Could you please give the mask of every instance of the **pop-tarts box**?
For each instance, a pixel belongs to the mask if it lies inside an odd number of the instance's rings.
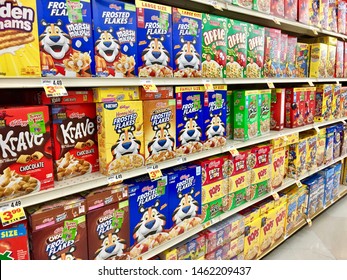
[[[190,154],[191,153],[202,151],[205,138],[203,131],[204,116],[203,115],[203,99],[205,90],[203,86],[190,86],[186,87],[175,87],[176,99],[176,155]]]
[[[117,77],[121,78],[126,77],[133,77],[137,72],[136,64],[137,58],[136,25],[136,9],[135,5],[113,0],[92,0],[94,29],[95,65],[96,77]]]
[[[92,28],[91,5],[91,0],[85,0],[75,1],[57,0],[53,1],[49,0],[37,0],[37,11],[39,22],[38,26],[42,76],[91,77],[94,73],[94,57]]]
[[[190,165],[188,166],[180,166],[169,169],[166,174],[168,179],[168,185],[169,211],[169,215],[167,221],[167,228],[171,228],[183,222],[195,217],[199,217],[201,213],[201,166],[195,165]]]
[[[135,1],[137,13],[137,30],[138,60],[137,64],[139,77],[173,77],[172,38],[172,8],[168,6],[137,0]]]
[[[174,77],[201,77],[201,54],[202,50],[201,43],[201,34],[202,14],[197,12],[185,10],[177,8],[173,8],[173,12],[172,16],[173,20],[173,58],[175,59],[174,64]]]
[[[205,135],[204,149],[208,149],[216,147],[224,146],[226,141],[226,115],[227,85],[214,85],[214,92],[204,92],[204,110],[203,114],[204,116],[203,131]]]

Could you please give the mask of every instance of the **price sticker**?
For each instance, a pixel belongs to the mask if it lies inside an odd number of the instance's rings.
[[[186,157],[178,157],[177,159],[177,163],[180,164],[186,163],[188,161]]]
[[[308,80],[308,82],[309,86],[314,87],[314,84],[312,80]]]
[[[318,35],[318,33],[317,29],[313,27],[312,29],[311,29],[314,35]]]
[[[309,218],[306,219],[306,220],[308,224],[309,227],[313,226],[312,225],[312,220]]]
[[[154,165],[150,166],[147,166],[147,171],[151,180],[154,181],[159,179],[163,176],[161,170],[160,170],[158,165]]]
[[[214,88],[212,83],[210,79],[206,79],[208,80],[203,80],[203,83],[206,91],[209,92],[214,92]]]
[[[280,198],[278,193],[277,192],[272,195],[275,201],[278,201],[279,199]]]
[[[267,81],[267,84],[270,89],[274,89],[275,87],[273,82],[269,81]]]
[[[5,226],[21,221],[26,219],[26,216],[23,207],[15,207],[17,208],[13,208],[0,212],[0,218],[3,226]]]
[[[212,221],[211,220],[203,224],[203,228],[205,229],[211,226],[212,225]]]
[[[278,18],[273,18],[273,20],[277,25],[281,25],[281,24]]]
[[[340,81],[338,79],[336,82],[337,85],[340,85]]]
[[[238,156],[239,154],[238,150],[234,147],[230,147],[229,151],[232,156]]]
[[[108,182],[109,184],[119,182],[120,184],[123,180],[123,175],[120,173],[113,175],[108,177]]]
[[[144,80],[143,82],[142,80],[142,85],[145,91],[148,92],[158,92],[158,90],[156,86],[153,82],[152,80]]]
[[[296,181],[296,185],[300,188],[302,187],[302,185],[301,181],[297,180],[299,181]]]
[[[42,81],[42,85],[45,91],[47,97],[50,98],[54,97],[67,96],[68,94],[66,89],[62,82],[62,80],[56,79],[45,79],[43,80]]]
[[[320,132],[320,128],[316,126],[314,128],[318,134]]]

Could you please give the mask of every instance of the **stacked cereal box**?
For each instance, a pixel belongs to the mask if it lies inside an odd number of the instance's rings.
[[[248,27],[247,55],[246,78],[263,78],[264,51],[264,47],[265,31],[264,27],[252,24],[249,24]]]
[[[271,14],[275,16],[284,17],[284,0],[271,0]]]
[[[307,139],[305,138],[300,138],[298,143],[293,144],[289,145],[288,167],[288,171],[287,176],[295,179],[299,177],[306,172],[307,168],[306,164],[307,160]]]
[[[336,53],[336,62],[335,77],[338,78],[343,78],[343,74],[344,56],[344,44],[343,42],[338,40],[337,42]]]
[[[284,129],[285,105],[285,89],[281,89],[279,88],[277,89],[273,89],[271,93],[271,108],[270,113],[271,111],[270,128],[272,130],[280,130]]]
[[[259,90],[258,99],[258,121],[259,119],[258,126],[258,131],[259,135],[263,135],[269,132],[270,132],[271,112],[270,114],[271,100],[271,91],[272,90],[269,89],[265,90]]]
[[[319,43],[311,44],[310,68],[310,75],[308,75],[312,78],[326,78],[327,76],[327,68],[328,60],[327,62],[328,56],[328,46],[325,44]]]
[[[265,28],[265,40],[264,63],[264,77],[272,78],[275,77],[279,77],[281,76],[280,71],[280,64],[281,42],[281,30],[277,29],[267,28]]]
[[[309,44],[303,43],[297,43],[296,48],[296,63],[297,77],[304,78],[304,77],[308,77],[309,71],[309,64],[310,48]]]
[[[201,38],[202,14],[196,12],[175,8],[173,8],[173,57],[175,58],[174,69],[174,77],[201,77],[201,45],[202,41]]]
[[[38,17],[41,19],[39,27],[41,66],[42,76],[56,76],[79,77],[91,77],[94,73],[94,62],[93,39],[92,29],[91,6],[90,1],[83,0],[81,1],[72,1],[58,0],[54,1],[44,0],[39,0],[37,4]]]
[[[288,36],[287,51],[286,69],[286,73],[287,77],[291,78],[296,77],[297,73],[296,64],[296,50],[297,38],[292,36]]]
[[[253,10],[255,10],[263,13],[270,14],[271,8],[271,1],[261,0],[253,0]]]
[[[0,3],[1,16],[0,35],[0,77],[22,76],[27,77],[40,77],[39,44],[38,33],[37,29],[38,21],[36,12],[36,1],[24,0],[19,1],[15,0],[7,0]]]
[[[306,215],[309,217],[311,217],[318,211],[319,205],[318,206],[319,196],[323,196],[324,190],[325,189],[320,187],[319,182],[320,180],[324,180],[322,176],[317,174],[317,175],[312,176],[303,180],[302,183],[305,188],[306,188],[308,196],[307,206]],[[320,206],[323,207],[323,205]]]
[[[282,185],[285,175],[285,147],[282,147],[274,146],[273,149],[271,161],[271,173],[269,185],[274,190],[278,188]]]
[[[288,19],[295,21],[298,19],[298,0],[284,0],[284,16],[287,20]]]

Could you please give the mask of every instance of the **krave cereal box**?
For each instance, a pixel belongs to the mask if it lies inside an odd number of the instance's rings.
[[[93,41],[91,11],[91,5],[90,0],[74,1],[67,2],[64,0],[57,0],[53,1],[45,0],[37,1],[38,16],[41,20],[38,28],[39,30],[41,65],[42,76],[55,76],[78,77],[91,77],[94,73],[94,60]],[[74,16],[75,12],[77,16]]]
[[[0,77],[16,77],[20,76],[29,77],[40,77],[39,44],[37,27],[38,21],[36,11],[36,1],[28,0],[23,0],[19,1],[15,0],[8,0],[0,2],[0,56]]]
[[[138,77],[173,77],[172,38],[172,11],[171,7],[148,2],[136,0],[137,20],[137,28],[138,60],[137,64],[138,68]]]
[[[248,32],[247,55],[246,78],[263,78],[264,49],[265,30],[264,27],[252,24],[248,24]]]
[[[137,69],[136,65],[137,61],[136,20],[136,7],[133,5],[113,0],[97,0],[92,2],[94,26],[93,30],[95,54],[95,73],[97,77],[132,77],[137,74]]]
[[[201,45],[202,41],[201,38],[202,14],[197,12],[190,11],[177,8],[173,8],[173,12],[172,16],[173,20],[173,56],[175,60],[174,63],[174,77],[201,77]]]

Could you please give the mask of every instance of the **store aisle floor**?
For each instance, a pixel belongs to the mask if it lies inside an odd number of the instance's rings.
[[[319,216],[313,220],[312,227],[306,226],[264,258],[264,260],[342,260],[347,260],[347,196],[346,196],[332,206]]]

